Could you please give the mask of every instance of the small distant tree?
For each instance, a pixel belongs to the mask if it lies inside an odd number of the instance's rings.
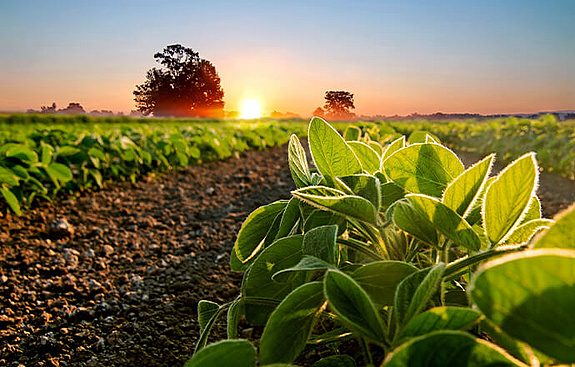
[[[354,102],[354,96],[352,93],[345,91],[326,91],[325,98],[325,103],[324,107],[325,111],[325,117],[329,119],[336,120],[347,120],[355,118],[355,114],[351,110],[355,109]]]
[[[153,56],[164,68],[151,68],[147,73],[145,83],[136,86],[134,93],[137,110],[146,115],[152,114],[156,116],[200,116],[219,117],[223,116],[224,104],[223,100],[224,94],[220,84],[220,78],[213,64],[209,61],[201,58],[198,53],[179,44],[167,46],[162,52],[157,53]]]
[[[54,101],[51,106],[41,106],[41,113],[56,113],[56,104]]]
[[[65,109],[61,109],[57,111],[58,113],[63,114],[68,114],[72,115],[77,114],[85,114],[86,112],[80,103],[74,102],[70,102],[68,106]]]

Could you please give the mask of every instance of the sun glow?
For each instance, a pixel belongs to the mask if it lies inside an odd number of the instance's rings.
[[[258,101],[254,100],[246,100],[242,105],[241,112],[241,116],[239,116],[243,119],[251,119],[260,118],[261,116],[261,109],[260,104]]]

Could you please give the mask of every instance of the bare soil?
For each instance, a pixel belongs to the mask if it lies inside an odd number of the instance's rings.
[[[227,161],[189,168],[154,178],[149,177],[135,184],[117,183],[109,185],[106,190],[89,193],[33,209],[19,217],[7,214],[0,221],[0,366],[182,366],[191,355],[200,331],[196,316],[198,300],[207,299],[221,303],[233,300],[238,294],[242,274],[230,272],[229,255],[242,222],[249,213],[259,206],[276,200],[289,198],[293,185],[287,164],[286,146],[262,152],[248,152]],[[575,200],[575,182],[543,174],[539,191],[545,216],[551,216]],[[213,340],[225,338],[225,319],[216,324]],[[245,324],[240,331],[241,337],[252,337],[254,330]],[[480,157],[469,156],[466,160],[473,161]]]

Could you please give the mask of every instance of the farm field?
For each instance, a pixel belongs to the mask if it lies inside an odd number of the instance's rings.
[[[200,326],[196,315],[198,301],[207,299],[220,303],[231,302],[239,292],[242,274],[229,271],[230,253],[241,225],[248,214],[258,207],[280,199],[289,199],[291,190],[295,189],[287,159],[287,145],[270,149],[232,154],[221,162],[212,162],[179,169],[167,175],[136,176],[142,179],[110,180],[103,189],[79,191],[77,195],[57,196],[52,204],[41,201],[18,217],[10,213],[2,219],[0,265],[3,273],[0,281],[1,313],[0,362],[8,364],[74,366],[145,365],[164,366],[183,365],[191,355],[200,335]],[[549,218],[575,201],[575,183],[571,180],[543,171],[537,194],[541,200],[543,216]],[[240,322],[239,337],[257,341],[263,329]],[[226,339],[225,320],[218,320],[209,341]],[[484,157],[481,153],[459,153],[466,167]],[[297,363],[306,366],[322,357],[322,351],[305,354]],[[353,340],[343,344],[340,350],[358,354],[356,360],[361,361],[359,346]],[[363,132],[375,126],[368,123]]]

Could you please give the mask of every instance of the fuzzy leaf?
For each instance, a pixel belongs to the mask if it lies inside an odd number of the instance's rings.
[[[333,212],[337,214],[373,224],[377,223],[377,210],[368,200],[358,196],[348,195],[341,191],[322,186],[312,186],[292,191],[293,195],[305,202],[315,207]]]
[[[487,180],[494,160],[495,155],[491,154],[482,160],[478,162],[466,170],[448,185],[443,195],[442,202],[448,207],[457,212],[460,216],[465,217],[469,212],[482,191]]]
[[[362,169],[360,162],[353,151],[346,142],[333,127],[322,119],[317,117],[312,117],[309,127],[308,136],[311,153],[315,164],[319,171],[323,176],[331,178],[352,175],[352,174],[361,173]]]
[[[378,307],[389,306],[393,305],[396,290],[399,283],[409,275],[417,271],[417,268],[405,262],[393,261],[375,261],[362,266],[353,272],[351,276],[361,287],[369,295],[371,299]]]
[[[428,305],[432,297],[439,289],[445,269],[445,264],[441,263],[433,267],[424,269],[410,275],[403,280],[397,287],[394,305],[394,312],[400,330],[412,319],[422,312]]]
[[[575,249],[575,205],[571,205],[570,208],[562,212],[554,218],[555,224],[550,228],[538,237],[537,241],[534,246],[536,248],[560,248]]]
[[[466,330],[478,322],[482,315],[478,312],[469,308],[453,307],[436,307],[422,313],[410,321],[401,332],[398,336],[398,340],[420,336],[424,335],[431,332],[441,330]]]
[[[397,151],[383,162],[386,175],[395,183],[406,190],[413,193],[419,193],[441,198],[443,192],[449,183],[464,171],[463,165],[457,156],[450,150],[442,145],[434,144],[417,144],[408,146]]]
[[[534,194],[537,187],[538,179],[538,171],[534,153],[528,153],[517,159],[500,172],[496,179],[487,189],[484,200],[482,214],[485,231],[489,239],[492,244],[497,244],[504,241],[513,231],[522,219],[522,215],[527,212],[529,203]]]
[[[363,170],[370,174],[372,174],[379,170],[380,166],[380,158],[376,151],[367,144],[357,141],[349,141],[348,144],[351,148],[359,160],[362,166]]]
[[[317,317],[325,302],[322,282],[311,282],[303,285],[291,292],[279,305],[271,315],[266,325],[261,338],[260,351],[260,363],[263,365],[274,363],[290,363],[303,351],[305,347]]]
[[[420,240],[432,245],[438,245],[438,235],[433,224],[424,213],[416,208],[407,200],[399,200],[390,209],[393,213],[393,221],[396,226]]]
[[[565,363],[575,363],[575,290],[575,251],[562,249],[538,249],[523,253],[508,255],[483,265],[474,275],[468,290],[472,301],[484,315],[509,335],[525,342],[547,355]]]
[[[294,133],[290,138],[288,149],[288,160],[290,169],[292,176],[297,188],[305,187],[311,184],[311,175],[308,164],[304,148],[302,146],[297,136]]]
[[[243,340],[225,340],[210,345],[200,350],[186,363],[184,367],[214,367],[218,366],[225,367],[256,367],[256,350],[249,341]]]
[[[477,234],[465,220],[454,211],[443,204],[435,198],[423,195],[409,194],[406,197],[416,209],[420,211],[426,218],[429,222],[433,223],[434,227],[446,237],[452,241],[456,245],[460,245],[477,252],[481,246],[481,241]]]
[[[491,366],[528,367],[496,346],[486,341],[474,337],[466,333],[459,331],[444,330],[435,332],[419,337],[411,339],[397,348],[387,356],[382,366],[387,367],[431,367],[454,366],[478,367]]]
[[[361,336],[366,337],[377,343],[381,343],[384,339],[385,333],[383,323],[375,307],[366,292],[349,276],[341,272],[334,270],[329,270],[326,274],[324,282],[324,292],[329,302],[329,306],[339,317],[343,323],[353,330],[357,331]]]
[[[293,278],[283,283],[279,283],[272,280],[272,275],[281,270],[290,268],[298,264],[302,257],[302,252],[303,236],[297,235],[295,236],[285,237],[276,241],[271,245],[262,251],[245,274],[242,286],[242,297],[250,297],[261,298],[269,300],[280,301],[290,292],[302,283],[304,278],[300,275]],[[265,323],[268,315],[273,311],[273,307],[259,306],[246,303],[245,305],[246,317],[251,324],[260,324]]]
[[[405,136],[401,136],[401,137],[395,140],[388,145],[387,146],[383,154],[382,155],[380,168],[383,172],[383,167],[384,161],[394,153],[400,149],[405,147],[406,143]]]
[[[287,205],[287,201],[276,201],[276,202],[260,207],[251,213],[243,223],[235,243],[234,251],[238,259],[242,262],[246,262],[259,251],[267,233],[273,222],[277,216]],[[232,270],[240,270],[234,268],[232,265]]]

